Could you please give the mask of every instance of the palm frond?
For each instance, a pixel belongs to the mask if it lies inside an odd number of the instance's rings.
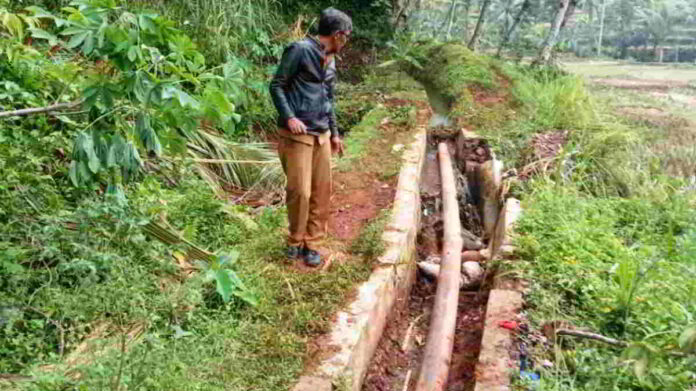
[[[199,173],[218,196],[222,196],[224,189],[230,189],[263,193],[279,193],[283,189],[285,178],[276,152],[271,143],[238,143],[229,141],[220,135],[209,129],[198,129],[195,131],[186,133],[189,154],[197,164]]]

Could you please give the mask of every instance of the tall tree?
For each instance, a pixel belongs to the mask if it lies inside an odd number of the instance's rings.
[[[464,28],[465,34],[464,39],[468,39],[469,35],[469,17],[471,4],[471,0],[466,0],[464,4],[464,13],[465,17],[464,22]]]
[[[564,20],[567,21],[566,15],[570,7],[571,0],[561,0],[559,7],[556,12],[552,26],[540,50],[538,57],[534,60],[533,65],[549,65],[553,48],[557,41]]]
[[[601,56],[601,52],[602,48],[604,31],[605,24],[606,10],[606,0],[602,0],[600,8],[600,26],[598,35],[597,46],[597,56]]]
[[[446,40],[449,40],[451,36],[451,32],[458,2],[458,0],[452,0],[450,11],[448,18],[448,23],[446,34]]]
[[[504,48],[508,43],[514,32],[522,20],[524,15],[530,8],[532,4],[532,0],[524,0],[520,8],[513,21],[512,25],[508,28],[503,37],[499,45],[498,50],[496,56],[499,58]]]
[[[653,45],[653,51],[655,56],[662,60],[662,56],[660,55],[658,50],[661,46],[674,31],[676,26],[680,23],[683,17],[673,8],[669,4],[661,3],[657,9],[649,8],[641,10],[640,15],[640,19],[645,32],[650,35]]]
[[[413,5],[420,6],[420,2],[415,3],[411,0],[392,0],[391,8],[393,12],[392,16],[393,24],[393,28],[396,30],[400,28],[405,26],[408,15],[410,9]]]
[[[476,47],[480,38],[481,33],[484,25],[485,24],[486,12],[489,7],[491,3],[491,0],[483,0],[483,4],[482,4],[479,17],[473,34],[468,44],[468,48],[471,50],[475,50]]]

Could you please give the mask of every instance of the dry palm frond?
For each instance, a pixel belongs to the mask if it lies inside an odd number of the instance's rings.
[[[143,227],[144,232],[150,236],[157,239],[163,243],[172,245],[184,243],[188,248],[187,253],[187,258],[191,260],[196,260],[213,261],[215,255],[201,248],[187,240],[179,234],[165,221],[161,223],[151,221]]]
[[[301,39],[305,37],[308,33],[310,27],[317,21],[314,19],[310,21],[309,26],[306,30],[303,27],[306,21],[305,15],[299,15],[295,22],[291,24],[287,30],[281,33],[274,37],[275,40],[283,42],[290,41],[296,41]]]
[[[281,192],[284,185],[284,175],[277,154],[270,143],[237,143],[229,141],[207,129],[199,129],[195,132],[187,133],[189,153],[197,164],[199,173],[218,196],[222,197],[225,189],[231,189],[256,192],[265,194]]]

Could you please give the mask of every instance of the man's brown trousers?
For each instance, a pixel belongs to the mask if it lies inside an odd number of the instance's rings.
[[[331,185],[331,157],[330,132],[326,132],[320,136],[306,135],[294,135],[287,130],[281,128],[280,132],[279,153],[282,166],[287,177],[286,200],[288,212],[289,226],[288,246],[303,246],[308,249],[317,251],[322,239],[326,236],[330,209]]]

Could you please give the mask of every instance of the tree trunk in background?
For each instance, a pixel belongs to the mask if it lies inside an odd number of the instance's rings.
[[[393,9],[392,21],[394,29],[396,30],[405,26],[409,11],[409,7],[410,8],[413,2],[412,0],[392,0],[392,11]]]
[[[449,40],[451,36],[451,31],[458,1],[459,0],[452,0],[452,3],[449,16],[448,19],[448,25],[446,35],[446,40]]]
[[[570,2],[567,10],[564,16],[563,21],[561,25],[561,30],[565,28],[569,20],[573,15],[577,7],[578,3],[579,0],[570,0]]]
[[[469,16],[470,10],[471,0],[466,0],[465,4],[465,8],[464,10],[465,14],[464,25],[465,35],[463,39],[466,40],[469,38]]]
[[[491,0],[482,0],[484,1],[481,7],[481,11],[473,34],[470,41],[469,40],[468,48],[473,51],[476,47],[480,38],[480,35],[482,31],[485,20],[486,12],[490,5]]]
[[[547,37],[542,46],[538,56],[532,64],[536,66],[541,65],[548,65],[550,61],[553,48],[557,41],[560,32],[561,26],[564,20],[570,5],[570,0],[561,0],[560,6],[555,16],[554,21]]]
[[[513,23],[505,34],[500,44],[497,52],[496,57],[500,57],[503,49],[507,44],[512,36],[512,35],[521,21],[524,15],[531,6],[531,0],[524,0],[518,13],[515,17]]]
[[[604,30],[605,19],[606,9],[606,0],[602,0],[600,15],[600,25],[597,46],[597,57],[601,56],[602,47]]]

